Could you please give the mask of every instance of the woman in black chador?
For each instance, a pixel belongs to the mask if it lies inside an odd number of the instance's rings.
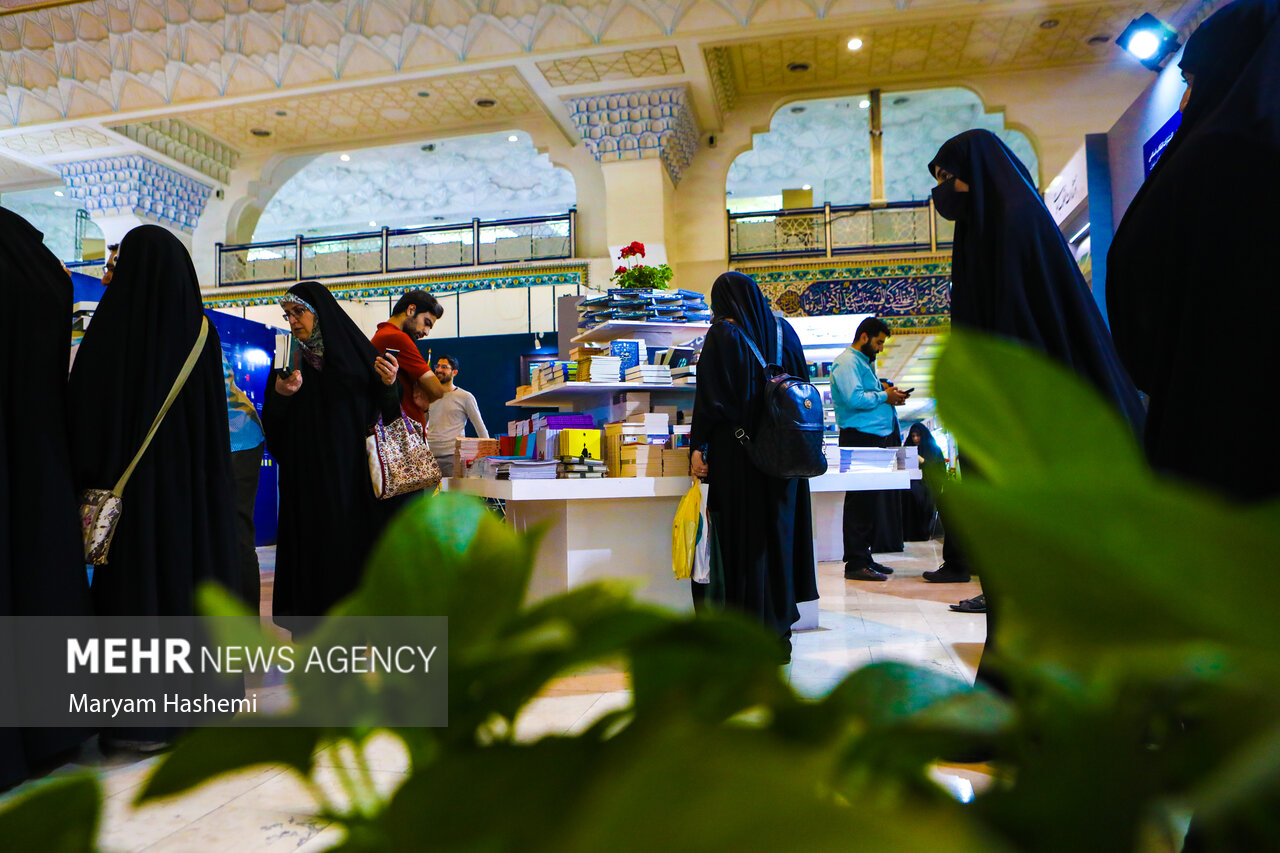
[[[1136,384],[1151,397],[1144,444],[1153,466],[1247,502],[1280,496],[1280,456],[1273,453],[1254,455],[1246,465],[1223,462],[1217,428],[1239,398],[1274,399],[1277,391],[1276,320],[1280,315],[1280,278],[1273,249],[1280,225],[1280,1],[1239,0],[1214,13],[1189,39],[1179,66],[1188,81],[1180,128],[1123,217],[1108,254],[1107,301],[1115,343]],[[1222,382],[1218,352],[1229,345],[1232,362],[1248,366],[1251,381],[1235,393]]]
[[[903,501],[902,528],[904,541],[925,541],[934,537],[937,524],[937,513],[934,499],[925,479],[911,480],[909,493]],[[921,471],[936,479],[944,474],[945,462],[941,449],[927,427],[921,421],[910,425],[904,446],[917,448]]]
[[[765,475],[754,467],[733,433],[740,427],[750,431],[761,399],[765,378],[745,339],[749,337],[766,357],[776,352],[777,336],[774,316],[754,280],[744,275],[730,271],[717,278],[711,291],[711,305],[715,320],[701,352],[691,435],[693,473],[709,480],[708,509],[723,571],[720,578],[714,573],[705,595],[708,603],[740,611],[762,622],[782,640],[789,658],[791,626],[799,617],[796,602],[817,600],[809,486],[806,480],[780,480]],[[783,320],[783,369],[795,376],[807,376],[807,368],[800,342],[790,324]],[[694,585],[695,598],[703,595],[698,584]]]
[[[276,624],[298,633],[310,629],[326,611],[357,587],[368,552],[393,513],[412,495],[383,501],[374,498],[364,440],[380,415],[389,420],[400,415],[394,362],[383,358],[322,284],[307,281],[292,287],[280,301],[295,338],[288,378],[277,372],[269,384],[262,415],[269,451],[280,466],[280,512],[272,615]]]
[[[82,616],[91,612],[66,432],[66,383],[71,341],[72,282],[55,257],[42,243],[42,234],[16,214],[0,208],[0,348],[0,504],[0,616]],[[80,729],[0,729],[0,791],[21,781],[85,739],[89,733]],[[18,678],[38,677],[38,673],[20,672],[26,656],[20,653],[22,637],[0,634],[0,704],[21,699]]]
[[[939,184],[932,192],[937,212],[956,223],[952,259],[951,318],[954,327],[973,329],[1020,342],[1039,350],[1079,374],[1111,402],[1137,432],[1145,416],[1138,393],[1121,364],[1102,316],[1065,240],[1043,202],[1029,173],[1013,152],[989,130],[965,131],[943,144],[928,168]],[[931,581],[968,581],[970,571],[951,535],[944,542],[944,566],[924,576]]]
[[[125,487],[122,510],[106,564],[94,568],[91,592],[96,612],[105,616],[158,617],[191,616],[195,611],[195,590],[202,582],[215,581],[232,590],[240,588],[226,396],[219,338],[210,323],[207,339],[195,365]],[[73,467],[77,488],[111,489],[137,451],[197,340],[204,314],[196,275],[188,252],[176,237],[159,226],[146,225],[131,230],[122,241],[115,272],[79,348],[69,383]],[[163,741],[173,736],[174,730],[112,729],[110,735],[122,740]]]

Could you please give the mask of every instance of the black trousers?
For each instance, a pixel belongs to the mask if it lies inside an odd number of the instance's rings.
[[[255,536],[254,513],[263,455],[263,443],[254,448],[232,452],[232,465],[236,492],[237,530],[237,552],[241,578],[241,589],[236,591],[256,615],[260,609],[260,569],[255,548]]]
[[[879,538],[877,525],[892,525],[896,519],[896,529],[883,531],[901,542],[901,504],[898,492],[880,491],[850,491],[845,494],[843,513],[844,558],[847,569],[855,570],[872,566],[872,544]],[[850,428],[841,428],[839,436],[839,445],[847,447],[897,447],[901,439],[894,433],[884,436],[878,436]]]

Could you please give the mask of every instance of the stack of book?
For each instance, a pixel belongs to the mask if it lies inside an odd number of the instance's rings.
[[[628,369],[625,374],[625,382],[638,382],[656,384],[671,384],[672,377],[671,368],[666,365],[645,365],[641,364]]]
[[[696,365],[688,365],[671,369],[671,380],[672,384],[681,385],[692,385],[696,384]]]
[[[557,464],[556,460],[539,461],[518,457],[508,457],[492,456],[479,459],[473,467],[480,477],[498,480],[555,479]]]
[[[664,449],[669,437],[666,432],[650,435],[645,423],[616,422],[605,424],[603,454],[609,476],[614,477],[623,476],[622,468],[623,452],[626,448],[641,445],[655,445],[659,450]]]
[[[632,444],[621,447],[620,476],[625,477],[663,477],[663,457],[664,449],[661,445],[651,444]]]
[[[475,460],[479,458],[499,455],[500,445],[498,439],[485,439],[464,437],[455,440],[454,461],[454,477],[461,477],[468,476]]]
[[[592,363],[595,358],[609,355],[607,345],[580,344],[575,346],[570,350],[569,359],[577,365],[576,375],[580,381],[589,381],[592,374]]]
[[[605,464],[603,460],[586,457],[564,456],[560,458],[557,470],[557,477],[565,479],[592,479],[605,477],[607,472]]]
[[[575,381],[577,373],[577,366],[576,362],[555,361],[544,366],[534,374],[533,378],[535,390],[560,385],[568,381]]]
[[[678,476],[685,477],[691,476],[690,465],[690,453],[687,447],[675,449],[664,449],[661,456],[662,466],[662,476],[672,477]]]
[[[622,373],[638,365],[647,364],[648,360],[645,341],[637,339],[618,339],[610,342],[610,355],[620,358],[620,368]]]
[[[663,322],[709,322],[711,318],[705,299],[705,295],[695,291],[672,289],[615,288],[609,290],[607,294],[585,300],[578,305],[579,318],[578,329],[587,330],[612,320]]]
[[[589,376],[583,378],[587,381],[599,383],[616,383],[620,381],[621,371],[621,358],[617,356],[593,356],[589,364]]]

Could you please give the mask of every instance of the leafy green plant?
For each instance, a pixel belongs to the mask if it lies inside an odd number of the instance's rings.
[[[618,287],[632,289],[667,289],[674,272],[669,265],[664,263],[657,266],[650,266],[636,262],[635,257],[645,258],[645,246],[636,240],[620,250],[619,259],[628,261],[627,265],[619,265],[610,281]]]
[[[261,763],[281,764],[312,780],[318,749],[335,746],[343,797],[335,803],[313,782],[319,812],[347,828],[340,850],[637,851],[692,849],[1144,851],[1177,849],[1171,817],[1192,812],[1207,850],[1275,848],[1280,762],[1280,686],[1275,662],[1280,630],[1270,612],[1280,583],[1271,553],[1280,507],[1241,508],[1152,475],[1120,419],[1076,377],[1017,346],[956,332],[935,377],[942,416],[984,476],[948,485],[944,500],[998,610],[996,661],[1012,687],[1008,698],[902,663],[860,668],[817,702],[796,696],[773,663],[773,641],[756,626],[727,614],[695,619],[637,604],[621,586],[591,585],[528,606],[523,602],[538,538],[514,533],[475,501],[447,494],[417,502],[396,520],[372,556],[362,585],[317,631],[318,642],[355,616],[445,615],[450,625],[449,727],[392,729],[412,757],[409,780],[389,797],[376,791],[362,753],[373,726],[201,730],[180,741],[144,786],[139,802],[186,791],[219,774]],[[634,701],[578,735],[522,744],[513,738],[515,716],[552,678],[605,661],[630,674]],[[999,769],[991,789],[963,806],[935,785],[927,772],[940,757],[980,754],[997,756]],[[260,635],[256,617],[219,590],[204,590],[200,599],[220,638],[244,642]],[[50,787],[0,813],[0,839],[19,820],[61,795]],[[340,701],[373,706],[396,699],[373,684]],[[76,787],[80,819],[89,788]],[[299,677],[292,686],[304,700],[310,687]]]

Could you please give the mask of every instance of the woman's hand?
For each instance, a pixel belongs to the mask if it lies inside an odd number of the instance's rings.
[[[302,386],[303,380],[300,370],[295,369],[286,379],[281,372],[276,372],[275,389],[278,394],[286,397],[291,396],[297,392]]]
[[[709,467],[704,461],[701,450],[693,450],[691,454],[690,465],[691,472],[694,477],[703,478],[707,477],[709,473]]]
[[[375,368],[380,378],[384,385],[389,386],[393,385],[396,381],[398,370],[398,363],[394,356],[388,355],[381,355],[375,359]]]

